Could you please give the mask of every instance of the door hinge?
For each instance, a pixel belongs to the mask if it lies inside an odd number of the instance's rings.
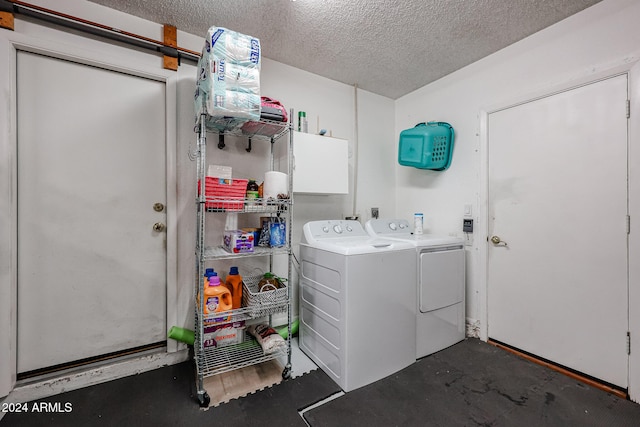
[[[630,234],[630,215],[627,215],[626,219],[627,233],[628,234]]]
[[[630,100],[628,100],[630,99],[626,100],[626,117],[629,118],[630,118]]]
[[[627,335],[627,354],[630,355],[631,353],[630,333],[628,330]]]

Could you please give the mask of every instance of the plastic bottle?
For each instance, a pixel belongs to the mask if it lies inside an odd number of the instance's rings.
[[[230,291],[226,287],[221,285],[219,277],[216,274],[210,277],[208,285],[204,291],[205,304],[204,309],[204,314],[207,315],[217,312],[232,310],[232,296]]]
[[[255,180],[254,179],[250,179],[247,184],[246,197],[248,199],[254,199],[258,198],[259,194],[259,186]]]
[[[306,117],[306,112],[302,111],[299,111],[298,114],[298,132],[304,132],[306,133],[305,127]]]
[[[211,276],[217,275],[213,268],[206,268],[204,275],[203,292],[203,294],[209,285],[209,281]],[[200,307],[200,300],[198,295],[197,302],[197,306]]]
[[[242,303],[243,281],[241,275],[239,274],[238,267],[232,266],[226,278],[225,285],[230,291],[232,295],[232,305],[233,309],[241,308]]]
[[[423,233],[423,222],[424,220],[423,213],[415,213],[414,216],[414,235],[422,235]]]
[[[259,187],[257,183],[254,179],[250,179],[248,182],[245,197],[246,197],[246,201],[245,205],[247,210],[251,211],[255,210],[255,206],[257,206],[257,200],[259,196]]]
[[[278,279],[272,272],[266,272],[258,284],[258,288],[260,292],[267,291],[272,291],[281,287],[280,281]]]

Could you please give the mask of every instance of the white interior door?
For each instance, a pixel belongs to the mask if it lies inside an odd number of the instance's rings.
[[[20,51],[17,58],[18,182],[18,306],[17,371],[21,373],[166,340],[166,235],[152,230],[155,222],[165,223],[166,210],[155,212],[154,203],[166,203],[165,83],[122,73]]]
[[[489,178],[489,236],[498,236],[504,243],[489,243],[488,262],[488,325],[489,337],[621,387],[627,388],[628,364],[626,337],[628,328],[627,231],[627,75],[620,75],[490,114],[488,122]]]

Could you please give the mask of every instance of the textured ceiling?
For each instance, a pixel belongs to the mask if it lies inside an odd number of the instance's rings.
[[[294,0],[89,0],[160,24],[173,24],[180,30],[204,37],[208,28],[215,25],[260,38],[264,56],[282,63],[351,85],[394,99],[406,94],[582,10],[601,0]]]

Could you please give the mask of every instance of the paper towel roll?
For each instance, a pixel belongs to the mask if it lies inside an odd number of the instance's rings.
[[[206,100],[207,112],[213,116],[224,116],[245,118],[251,120],[258,120],[260,115],[260,107],[261,103],[260,96],[255,94],[238,92],[231,90],[219,90],[216,88],[212,94],[210,93]]]
[[[245,67],[232,64],[227,64],[224,69],[224,81],[226,84],[228,90],[233,90],[239,92],[258,94],[260,93],[260,76],[259,71],[255,68]]]
[[[257,38],[221,28],[211,27],[208,33],[208,41],[211,41],[211,46],[210,53],[217,59],[226,59],[224,62],[256,67],[260,70],[261,62],[261,53],[260,42]]]
[[[272,198],[277,199],[278,194],[283,194],[288,195],[288,177],[286,173],[275,171],[270,171],[265,174],[263,193],[263,198]]]

